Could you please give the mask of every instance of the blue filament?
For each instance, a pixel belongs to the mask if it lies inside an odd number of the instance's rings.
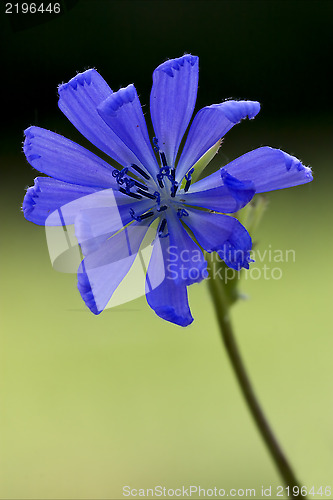
[[[155,190],[154,195],[156,197],[156,201],[158,209],[160,208],[160,194],[157,190],[156,192]]]
[[[136,181],[127,177],[126,175],[128,171],[128,167],[124,167],[121,171],[116,170],[113,170],[112,175],[116,180],[119,186],[122,186],[125,182],[125,190],[126,194],[130,194],[130,189],[134,186]]]
[[[184,209],[179,208],[177,212],[177,215],[180,220],[183,216],[189,216],[189,213]]]
[[[178,187],[178,182],[173,180],[172,186],[171,189],[171,197],[175,197]]]
[[[140,222],[145,219],[150,217],[155,214],[154,213],[153,211],[150,211],[146,213],[141,215],[142,216],[136,216],[134,211],[131,207],[129,210],[129,212],[133,219],[139,222]]]
[[[131,164],[131,168],[135,170],[137,172],[143,177],[147,180],[151,179],[149,178],[151,177],[138,166],[135,164]]]
[[[187,174],[185,174],[186,183],[185,185],[184,190],[186,193],[189,189],[191,182],[192,179],[191,178],[193,173],[195,169],[193,168],[191,168]]]
[[[165,230],[166,224],[167,223],[166,219],[163,219],[158,230],[158,235],[160,238],[164,238],[170,235],[168,234],[170,233],[163,234],[164,230]]]

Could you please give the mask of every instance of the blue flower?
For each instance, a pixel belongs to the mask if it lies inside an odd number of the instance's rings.
[[[36,177],[34,186],[28,189],[23,202],[23,211],[26,219],[37,224],[53,224],[49,215],[74,202],[66,217],[66,223],[75,223],[76,234],[84,255],[78,271],[78,288],[85,303],[93,313],[98,314],[105,308],[110,298],[129,270],[150,225],[157,220],[157,231],[146,276],[146,295],[149,306],[162,318],[185,327],[193,321],[187,298],[187,286],[207,276],[206,263],[202,250],[218,253],[233,269],[249,268],[251,237],[237,219],[226,214],[234,213],[246,205],[255,194],[306,183],[312,180],[311,171],[295,158],[282,151],[268,147],[261,147],[238,158],[214,173],[196,182],[200,173],[217,151],[225,134],[244,118],[254,119],[260,109],[259,102],[230,100],[202,108],[193,118],[183,150],[179,155],[180,144],[189,125],[195,106],[198,84],[198,58],[191,55],[169,60],[157,67],[153,74],[150,108],[155,137],[150,140],[140,102],[134,84],[113,92],[96,70],[87,70],[59,87],[59,107],[76,128],[93,144],[121,166],[116,168],[77,144],[53,132],[33,126],[25,131],[24,151],[28,161],[33,167],[49,177]],[[110,193],[116,202],[114,208],[101,204],[99,198],[106,199]],[[58,217],[56,224],[65,224],[64,218]]]

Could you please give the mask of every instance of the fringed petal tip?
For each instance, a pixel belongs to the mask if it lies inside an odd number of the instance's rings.
[[[58,86],[58,94],[60,95],[61,92],[69,88],[69,87],[73,89],[73,90],[77,90],[78,85],[82,86],[86,85],[84,84],[90,85],[92,80],[92,77],[97,74],[99,76],[100,76],[98,72],[94,69],[89,69],[87,70],[78,74],[66,83],[63,83]]]
[[[242,101],[229,100],[217,105],[212,106],[219,106],[229,121],[235,124],[246,118],[250,119],[254,119],[260,110],[260,103],[256,101],[240,100]]]
[[[279,149],[264,146],[244,154],[224,167],[224,169],[231,175],[244,182],[248,179],[251,179],[255,187],[256,193],[262,193],[301,185],[309,182],[313,180],[311,169],[303,165],[298,159]]]
[[[24,130],[25,141],[27,141],[29,139],[34,137],[34,132],[35,126],[32,126],[28,127],[28,128]]]
[[[183,56],[178,58],[172,59],[166,61],[160,65],[155,69],[154,73],[158,71],[163,71],[171,77],[175,77],[174,76],[175,71],[179,71],[180,67],[184,66],[185,63],[189,63],[192,67],[193,66],[198,63],[199,58],[190,54],[186,54]]]
[[[302,173],[304,177],[304,182],[311,182],[313,179],[312,171],[310,167],[307,167],[302,164],[300,160],[299,160],[295,157],[283,151],[281,151],[284,157],[286,169],[289,173],[289,171],[293,171],[302,172]]]
[[[155,313],[162,319],[163,319],[179,326],[184,327],[189,326],[193,322],[193,318],[190,312],[186,315],[180,315],[176,313],[175,309],[171,306],[165,305],[159,306],[154,308]]]
[[[35,136],[34,131],[36,127],[32,126],[29,126],[24,132],[24,136],[25,136],[23,144],[23,151],[25,155],[28,162],[33,166],[33,161],[37,159],[41,158],[41,155],[33,153],[33,145],[32,140]]]
[[[84,262],[82,262],[79,268],[77,275],[78,280],[77,283],[77,287],[83,300],[92,313],[99,315],[102,311],[98,309],[95,300],[94,296],[87,274],[85,270]]]
[[[178,163],[176,172],[177,180],[181,180],[191,165],[192,166],[205,154],[235,125],[245,118],[253,119],[258,113],[260,109],[260,102],[252,101],[240,101],[230,100],[219,104],[214,104],[203,108],[196,114],[192,123],[181,155]]]
[[[220,250],[217,252],[220,258],[224,261],[227,266],[239,272],[242,268],[249,269],[249,264],[254,261],[250,255],[250,250],[245,250],[238,248],[233,244],[227,241],[224,245],[223,250]]]
[[[25,196],[23,200],[22,207],[23,214],[27,221],[35,222],[33,217],[32,216],[33,211],[36,204],[36,200],[38,197],[38,193],[40,190],[38,183],[38,179],[36,178],[34,182],[34,186],[28,188],[26,192]]]
[[[98,113],[102,116],[106,114],[110,116],[116,116],[117,112],[123,105],[128,103],[133,102],[137,95],[136,89],[132,83],[126,87],[119,90],[119,91],[115,92],[100,104],[97,108]]]
[[[241,224],[237,223],[234,228],[227,241],[223,245],[221,249],[217,251],[220,258],[223,259],[227,266],[235,270],[240,271],[242,268],[249,269],[249,264],[255,261],[251,259],[252,240],[249,234]]]
[[[24,197],[22,205],[22,209],[25,219],[38,225],[45,225],[48,217],[57,207],[54,206],[53,200],[48,201],[48,192],[47,185],[45,186],[48,182],[52,182],[54,180],[47,177],[36,177],[34,180],[34,185],[28,188]]]

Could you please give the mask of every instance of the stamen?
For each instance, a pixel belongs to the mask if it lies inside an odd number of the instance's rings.
[[[163,233],[164,230],[167,222],[166,219],[163,219],[160,225],[159,230],[158,232],[161,233]]]
[[[159,152],[161,160],[163,167],[167,167],[167,162],[166,157],[164,152],[161,151]]]
[[[157,190],[156,192],[155,190],[154,195],[155,196],[158,209],[159,209],[160,205],[160,194]]]
[[[154,212],[152,211],[146,213],[140,216],[136,216],[134,211],[131,207],[129,211],[129,212],[133,219],[139,222],[154,215]]]
[[[178,183],[175,181],[174,181],[172,186],[171,189],[171,197],[175,197],[178,187]]]
[[[129,210],[129,212],[133,219],[137,221],[141,221],[141,220],[140,216],[136,216],[134,211],[131,207]]]
[[[118,184],[123,183],[123,181],[121,182],[119,182],[121,172],[115,169],[115,170],[112,171],[112,175],[116,180]]]
[[[137,181],[134,181],[134,185],[146,191],[148,191],[149,188],[144,184],[141,183]]]
[[[112,175],[115,179],[116,178],[118,184],[121,185],[125,182],[125,179],[122,178],[127,174],[129,168],[125,167],[120,171],[116,170],[113,170]]]
[[[141,220],[143,220],[150,217],[154,215],[154,213],[155,212],[152,211],[148,212],[140,216],[141,218]]]
[[[139,174],[147,180],[151,179],[150,178],[150,176],[143,170],[138,166],[135,164],[131,164],[131,168],[138,172]]]
[[[192,170],[191,168],[187,174],[185,174],[186,184],[184,188],[184,190],[186,193],[189,189],[191,182],[191,178],[193,171],[194,173],[194,168],[192,168]]]
[[[124,179],[126,187],[125,188],[126,192],[129,193],[131,188],[135,185],[135,181],[132,179],[126,178]]]
[[[184,209],[179,208],[177,211],[177,215],[180,220],[183,216],[189,216],[189,213]]]
[[[139,199],[143,199],[141,198],[143,197],[135,193],[129,192],[131,191],[125,191],[127,190],[121,187],[119,189],[120,193],[121,191],[124,195],[125,194],[133,198]]]
[[[154,200],[156,199],[156,196],[148,192],[146,192],[140,189],[137,189],[137,193],[141,194],[141,195]]]
[[[159,171],[158,177],[162,178],[161,179],[165,176],[169,176],[170,169],[167,165],[160,167],[160,173]]]
[[[128,169],[129,168],[125,167],[120,171],[116,170],[116,169],[112,171],[112,175],[116,180],[119,186],[122,186],[125,182],[125,190],[126,194],[130,194],[130,190],[135,184],[135,183],[134,179],[132,179],[126,176]],[[123,191],[124,190],[120,191],[123,192]]]
[[[169,206],[164,205],[157,209],[158,213],[159,212],[165,211],[168,207]]]
[[[168,178],[172,183],[173,179],[170,175],[170,169],[167,165],[163,165],[160,169],[160,171],[157,175],[157,179],[160,186],[162,189],[164,186],[162,180],[164,176],[168,177]]]
[[[164,182],[163,184],[162,180],[164,176],[163,172],[162,170],[164,169],[160,169],[160,173],[157,174],[157,179],[158,183],[161,188],[164,188]]]
[[[166,226],[167,221],[165,220],[167,219],[163,219],[160,225],[158,232],[158,236],[161,238],[163,238],[169,236],[169,233],[163,235],[163,232]]]

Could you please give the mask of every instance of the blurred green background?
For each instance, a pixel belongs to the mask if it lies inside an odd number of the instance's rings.
[[[163,485],[169,488],[193,485],[209,488],[256,488],[260,499],[261,485],[277,487],[281,481],[246,409],[221,342],[206,283],[190,287],[190,303],[195,322],[185,330],[162,321],[148,308],[144,297],[94,317],[84,306],[77,291],[75,275],[56,273],[49,262],[44,229],[25,221],[20,209],[25,188],[33,183],[34,173],[21,152],[22,130],[33,124],[54,130],[86,146],[86,142],[57,109],[57,85],[89,67],[96,67],[115,90],[134,81],[147,114],[152,71],[163,60],[189,52],[200,56],[200,78],[197,108],[231,97],[260,100],[263,109],[257,119],[237,126],[227,135],[219,154],[221,164],[261,145],[280,147],[314,168],[315,181],[309,185],[269,194],[269,206],[255,239],[258,249],[295,250],[296,260],[281,263],[282,279],[245,279],[240,285],[247,297],[233,308],[232,317],[241,350],[261,403],[302,484],[308,487],[333,486],[332,247],[332,113],[330,65],[332,51],[333,3],[328,1],[85,1],[62,2],[63,14],[46,22],[44,17],[9,18],[1,2],[2,85],[1,154],[1,360],[0,499],[122,499],[122,487],[145,488]],[[272,266],[267,260],[252,267]]]

